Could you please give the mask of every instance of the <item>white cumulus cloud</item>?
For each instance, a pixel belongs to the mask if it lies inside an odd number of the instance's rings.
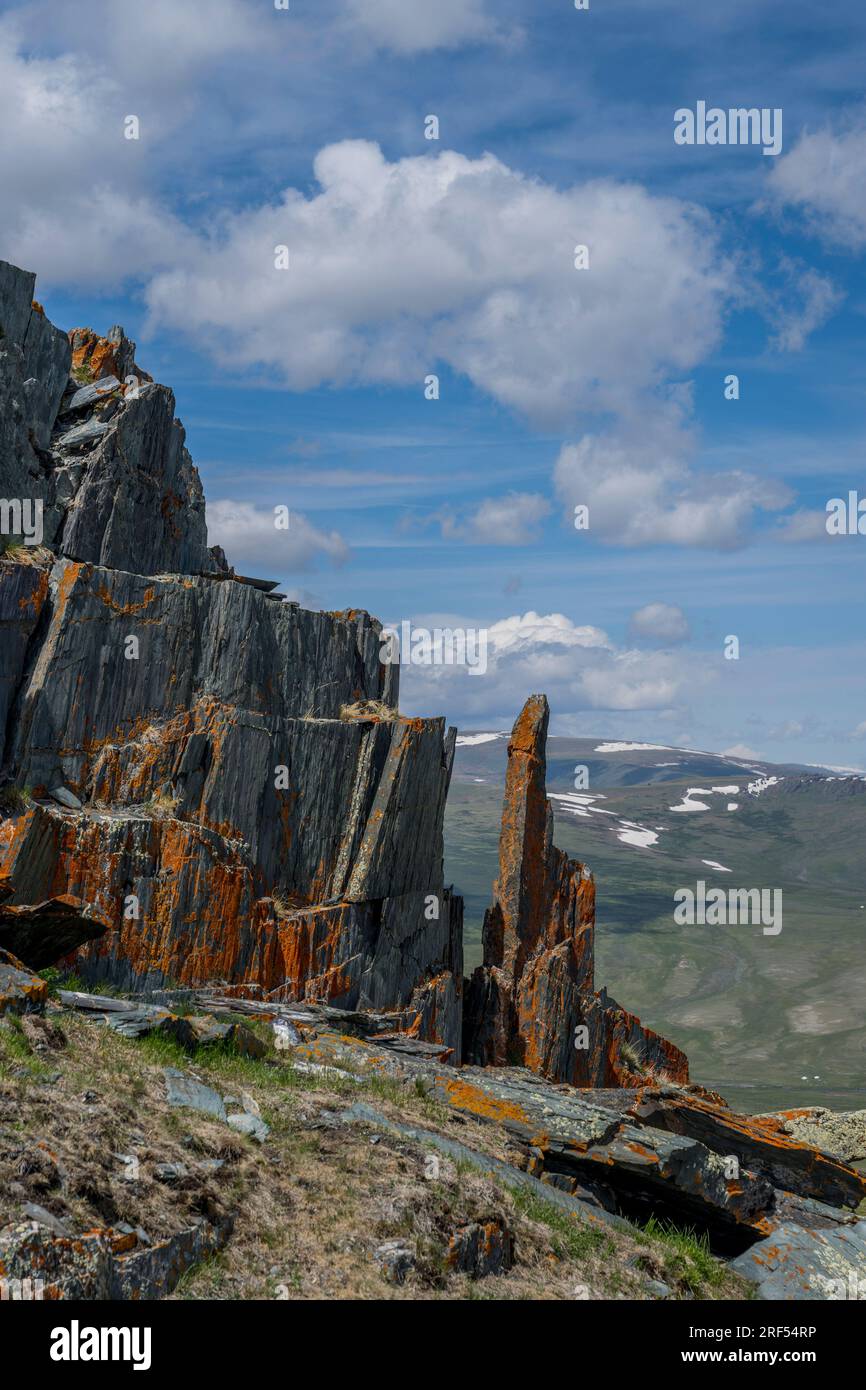
[[[155,276],[148,290],[151,324],[191,334],[228,367],[264,367],[292,389],[303,390],[326,384],[396,384],[423,389],[424,378],[444,364],[508,406],[544,422],[564,421],[590,409],[622,413],[696,365],[716,341],[737,272],[719,247],[710,215],[677,199],[654,196],[639,185],[598,180],[561,191],[513,170],[488,153],[474,160],[453,151],[389,161],[372,141],[351,140],[325,147],[314,161],[317,188],[310,194],[289,187],[274,202],[227,216],[185,264]],[[590,247],[590,270],[574,269],[575,245]],[[289,269],[274,268],[277,246],[289,249]]]
[[[769,179],[769,195],[771,202],[800,209],[812,229],[830,243],[858,251],[866,247],[866,117],[860,112],[842,131],[835,131],[829,128],[803,134],[792,150],[777,161]]]
[[[471,676],[466,666],[404,665],[401,674],[401,706],[409,712],[448,708],[449,716],[472,728],[507,723],[530,692],[544,690],[560,723],[583,711],[663,711],[687,699],[709,676],[698,672],[679,654],[618,647],[600,627],[576,625],[562,613],[540,614],[532,610],[502,618],[486,626],[456,615],[427,615],[412,620],[415,627],[479,630],[487,634],[486,671]],[[399,629],[400,618],[392,615],[387,624]]]
[[[289,512],[289,529],[277,529],[274,510],[244,502],[223,499],[207,503],[208,540],[210,544],[222,546],[229,562],[239,572],[265,578],[278,578],[288,573],[304,572],[314,568],[317,558],[326,557],[336,564],[341,564],[348,558],[349,548],[337,531],[324,532],[314,526],[301,513]],[[263,567],[272,570],[274,574],[263,574]]]
[[[451,508],[439,515],[443,537],[447,538],[506,546],[518,546],[530,544],[539,538],[539,525],[552,511],[549,501],[537,494],[511,493],[503,497],[484,499],[470,515],[464,519]]]
[[[744,472],[712,473],[695,471],[691,463],[692,441],[686,432],[666,421],[656,430],[648,420],[642,433],[639,427],[602,436],[588,434],[561,450],[554,469],[554,483],[569,518],[578,506],[589,507],[589,534],[604,541],[625,546],[667,545],[735,549],[747,543],[757,511],[781,509],[793,499],[785,485]]]

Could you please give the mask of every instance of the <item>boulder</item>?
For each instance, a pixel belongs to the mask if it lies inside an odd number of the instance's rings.
[[[820,1229],[808,1229],[794,1222],[785,1222],[774,1227],[771,1234],[739,1255],[732,1263],[733,1270],[757,1285],[757,1298],[772,1301],[832,1301],[863,1300],[866,1296],[866,1219],[850,1224],[835,1223]]]
[[[23,1014],[42,1011],[48,997],[48,984],[31,971],[6,950],[0,948],[0,1015],[7,1013]]]
[[[514,1243],[512,1234],[500,1219],[493,1219],[488,1221],[470,1223],[460,1228],[451,1236],[446,1256],[446,1264],[456,1272],[464,1273],[477,1280],[492,1275],[504,1274],[512,1267],[514,1258]]]
[[[866,1161],[866,1110],[847,1112],[835,1112],[821,1106],[799,1108],[754,1117],[755,1121],[771,1120],[776,1121],[784,1133],[836,1156],[846,1163]]]

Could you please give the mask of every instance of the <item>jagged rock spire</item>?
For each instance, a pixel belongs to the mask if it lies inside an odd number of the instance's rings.
[[[499,852],[499,871],[492,905],[484,917],[484,962],[474,973],[467,992],[464,1025],[464,1060],[483,1065],[523,1064],[552,1079],[579,1085],[617,1085],[634,1083],[655,1070],[677,1080],[687,1080],[687,1060],[679,1050],[640,1025],[639,1021],[594,989],[595,884],[589,870],[553,845],[553,812],[546,795],[546,742],[550,708],[544,694],[529,697],[514,725],[509,746]]]

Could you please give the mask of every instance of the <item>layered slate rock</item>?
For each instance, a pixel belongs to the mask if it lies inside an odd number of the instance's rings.
[[[40,307],[34,302],[35,276],[0,260],[0,484],[0,498],[41,502],[44,512],[45,539],[50,542],[58,528],[60,512],[55,509],[56,484],[50,440],[69,373],[71,351],[66,335],[49,323]]]
[[[696,1087],[640,1087],[588,1090],[550,1083],[523,1069],[463,1067],[458,1073],[428,1057],[389,1049],[386,1038],[348,1036],[337,1020],[316,1022],[312,1031],[295,1015],[301,1038],[293,1050],[298,1064],[344,1070],[346,1076],[388,1075],[430,1095],[438,1103],[489,1128],[496,1153],[507,1152],[508,1161],[468,1149],[432,1131],[410,1130],[359,1102],[346,1111],[345,1120],[398,1131],[491,1173],[508,1186],[532,1184],[549,1202],[580,1213],[590,1226],[642,1224],[652,1215],[706,1235],[714,1252],[756,1285],[759,1299],[836,1299],[857,1297],[866,1246],[866,1222],[855,1211],[866,1195],[866,1176],[811,1145],[784,1135],[760,1117],[740,1116]],[[682,1111],[693,1105],[701,1118],[701,1133],[675,1132],[665,1124],[665,1112],[674,1104]]]
[[[483,929],[483,964],[474,972],[467,993],[464,1027],[464,1054],[467,1060],[486,1066],[523,1065],[551,1079],[580,1086],[638,1085],[654,1072],[674,1081],[688,1081],[688,1064],[684,1054],[594,987],[595,886],[589,870],[553,845],[553,812],[546,795],[546,741],[550,710],[543,694],[529,698],[514,726],[509,746],[499,854],[499,874]]]
[[[125,400],[118,389],[116,401],[96,402],[93,408],[103,416],[93,424],[104,427],[87,433],[87,424],[77,424],[59,437],[58,446],[66,456],[82,448],[88,450],[86,467],[66,519],[61,544],[62,553],[74,559],[147,574],[163,571],[173,573],[198,573],[209,568],[204,497],[198,473],[185,446],[185,432],[174,416],[175,399],[169,388],[146,384]],[[118,408],[108,418],[108,410],[113,402]]]
[[[444,885],[442,823],[456,736],[438,719],[405,719],[398,713],[398,665],[382,662],[382,627],[365,612],[309,613],[271,593],[273,582],[237,577],[218,547],[208,548],[203,493],[170,392],[136,366],[135,349],[118,326],[103,338],[88,328],[61,335],[32,304],[33,276],[4,265],[0,267],[0,496],[43,502],[44,547],[8,549],[0,564],[0,841],[0,898],[19,925],[40,905],[72,897],[108,930],[77,952],[76,971],[129,990],[224,981],[292,1000],[337,1001],[345,1008],[394,1010],[414,1037],[439,1043],[459,1059],[462,1004],[462,903]]]
[[[0,762],[3,757],[7,724],[12,704],[21,682],[30,642],[48,593],[48,552],[25,552],[26,562],[0,556]]]

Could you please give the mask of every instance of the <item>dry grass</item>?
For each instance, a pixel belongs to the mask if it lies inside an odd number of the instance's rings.
[[[35,546],[29,545],[12,537],[0,537],[0,564],[22,564],[30,567],[43,568],[52,563],[55,557],[49,549],[43,546]]]
[[[378,700],[366,700],[340,706],[340,719],[346,721],[362,721],[366,720],[393,721],[399,718],[399,711]]]
[[[161,820],[174,818],[181,799],[179,796],[161,792],[151,797],[145,804],[143,809],[151,818]]]

